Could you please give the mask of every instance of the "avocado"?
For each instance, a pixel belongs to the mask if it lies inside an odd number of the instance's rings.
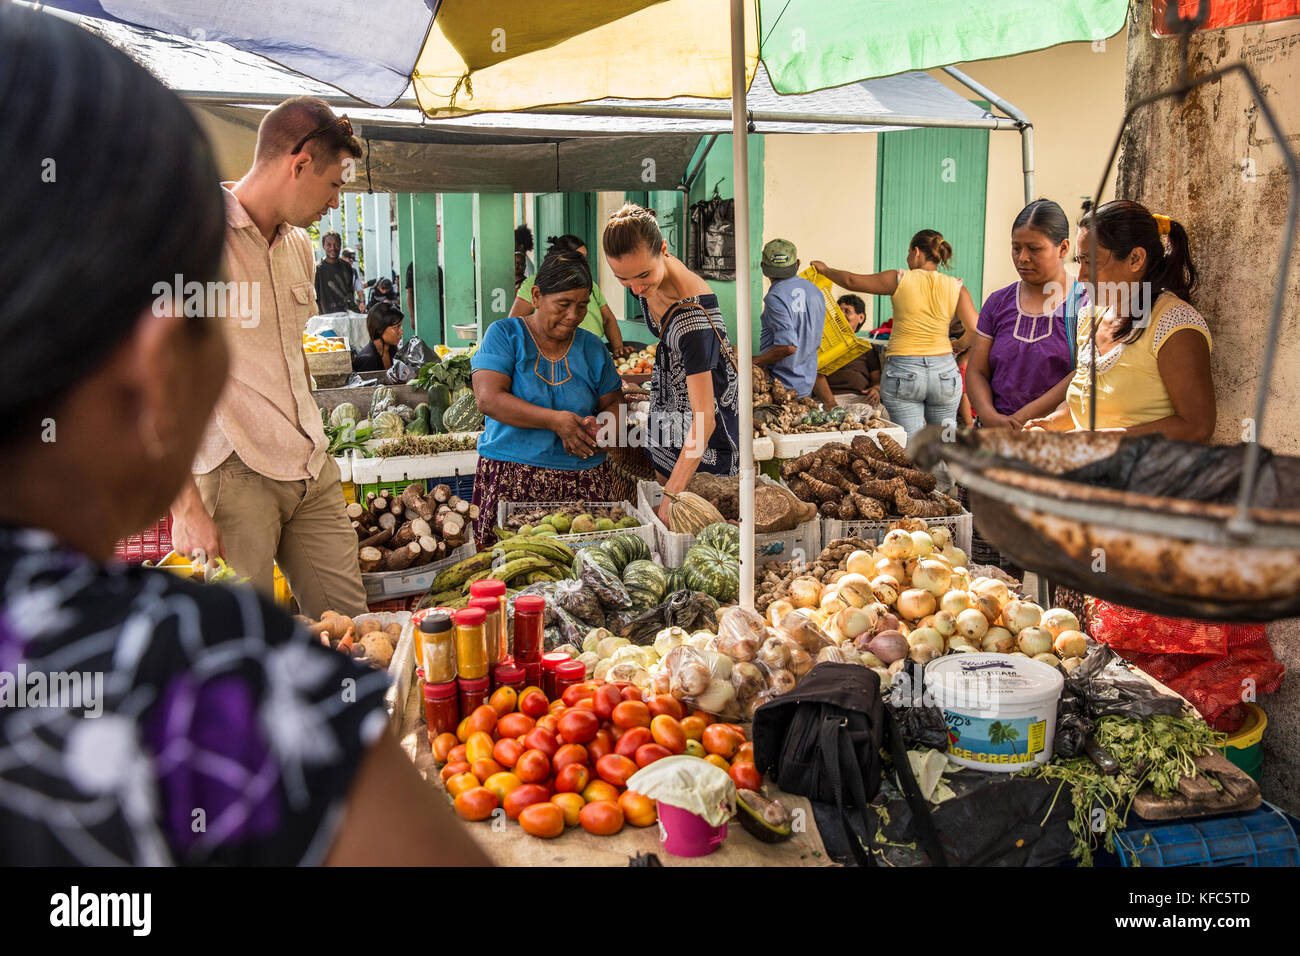
[[[551,525],[543,523],[537,526],[533,531],[533,536],[554,536],[558,534],[557,530]]]
[[[531,536],[535,531],[531,525],[522,525],[517,532],[517,536],[524,537]]]
[[[589,514],[581,514],[572,520],[570,529],[573,534],[589,533],[597,530],[595,519]]]
[[[617,522],[616,528],[631,528],[640,526],[640,522],[633,516],[625,516]]]
[[[569,533],[572,522],[571,518],[562,513],[558,513],[551,516],[547,519],[548,523],[552,525],[560,535]]]
[[[615,530],[615,524],[610,518],[601,518],[595,521],[595,530],[599,532],[610,531]]]
[[[751,790],[742,789],[737,791],[737,816],[743,827],[760,841],[767,843],[777,843],[788,839],[792,836],[791,815],[787,809],[777,802],[766,799],[760,794]]]

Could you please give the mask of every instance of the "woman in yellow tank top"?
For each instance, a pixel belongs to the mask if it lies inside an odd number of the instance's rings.
[[[1081,279],[1096,288],[1097,304],[1080,310],[1078,330],[1078,365],[1070,377],[1065,401],[1048,416],[1027,422],[1025,427],[1067,431],[1088,429],[1091,403],[1090,329],[1097,317],[1096,429],[1134,434],[1161,433],[1173,440],[1208,441],[1215,430],[1216,408],[1210,361],[1212,342],[1208,325],[1189,302],[1197,278],[1185,229],[1177,221],[1155,216],[1137,202],[1116,200],[1086,214],[1079,226],[1076,247]],[[1097,262],[1090,262],[1090,229],[1096,229]]]
[[[948,267],[954,250],[938,231],[926,229],[917,233],[908,245],[907,270],[890,270],[868,276],[830,268],[818,260],[811,265],[846,290],[892,297],[893,323],[881,381],[881,399],[892,421],[904,428],[909,439],[928,424],[955,423],[964,390],[948,332],[953,318],[959,318],[966,331],[958,350],[974,342],[978,311],[959,278],[939,271],[939,266]]]

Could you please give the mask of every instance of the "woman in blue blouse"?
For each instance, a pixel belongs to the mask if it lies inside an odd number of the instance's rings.
[[[597,414],[617,411],[622,401],[621,381],[603,341],[580,326],[585,317],[593,283],[586,259],[573,251],[550,254],[539,267],[531,293],[535,309],[529,316],[510,316],[491,325],[472,359],[473,386],[478,408],[486,417],[485,430],[478,443],[479,461],[475,479],[474,502],[480,508],[474,535],[480,548],[493,542],[499,501],[609,501],[614,477],[597,442]]]

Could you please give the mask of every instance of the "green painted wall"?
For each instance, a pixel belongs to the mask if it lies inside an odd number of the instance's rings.
[[[398,270],[401,281],[405,282],[405,264],[413,256],[414,261],[415,321],[421,337],[429,346],[447,342],[442,313],[442,306],[438,280],[438,251],[437,193],[420,193],[409,195],[409,233],[410,253],[403,252],[403,260]],[[405,294],[402,295],[402,308],[405,309]],[[403,209],[399,203],[399,218]]]
[[[441,218],[442,258],[446,291],[444,298],[446,313],[444,317],[445,341],[455,347],[467,345],[469,341],[460,339],[452,326],[462,323],[477,323],[477,308],[475,296],[475,268],[470,247],[474,236],[473,194],[461,193],[444,193],[441,197]]]
[[[477,310],[480,338],[490,324],[507,316],[514,298],[514,201],[512,193],[478,193],[473,195],[473,233],[475,237],[475,271],[477,294]]]
[[[982,302],[988,159],[988,130],[917,129],[878,136],[875,263],[876,271],[904,267],[909,241],[918,230],[929,228],[940,232],[954,249],[950,272],[962,278],[975,304]],[[881,324],[893,314],[889,297],[875,296],[875,323]]]

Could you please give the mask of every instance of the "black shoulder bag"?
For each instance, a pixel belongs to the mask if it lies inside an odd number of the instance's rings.
[[[783,790],[837,806],[854,858],[863,866],[876,865],[873,855],[862,847],[849,821],[848,807],[857,807],[867,837],[876,831],[870,824],[866,808],[879,791],[882,774],[881,748],[888,745],[905,797],[911,809],[918,842],[934,866],[946,866],[946,859],[927,805],[912,774],[899,731],[880,694],[879,677],[871,669],[856,665],[826,662],[815,665],[795,689],[757,708],[753,722],[755,764]]]

